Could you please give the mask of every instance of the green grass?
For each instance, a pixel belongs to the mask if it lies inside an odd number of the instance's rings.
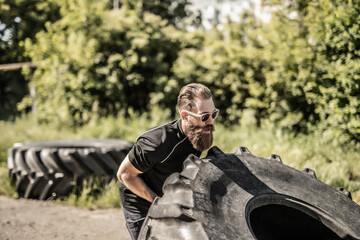
[[[0,167],[0,195],[5,195],[11,197],[17,197],[17,194],[13,185],[11,184],[8,172],[8,169],[5,167]]]
[[[273,153],[281,156],[283,163],[301,171],[306,167],[315,170],[318,179],[333,187],[343,187],[352,192],[353,200],[360,204],[360,155],[359,146],[339,146],[325,138],[319,133],[308,135],[293,135],[269,128],[263,129],[252,126],[240,126],[226,127],[217,123],[216,128],[214,144],[227,153],[234,153],[239,146],[246,146],[254,155],[266,158]],[[115,138],[124,139],[133,142],[139,134],[151,127],[169,120],[169,113],[157,109],[151,113],[140,116],[134,114],[127,118],[106,118],[97,120],[75,130],[67,127],[61,127],[48,124],[36,124],[30,117],[24,117],[12,122],[0,122],[0,131],[2,135],[0,142],[0,194],[16,197],[14,187],[10,185],[6,166],[7,150],[15,142],[37,141],[55,139]],[[85,188],[80,197],[73,194],[59,201],[66,204],[91,208],[100,208],[119,207],[118,190],[117,181],[113,180],[110,184],[105,187]]]
[[[106,186],[101,186],[85,187],[79,196],[74,193],[68,196],[61,199],[57,199],[56,201],[62,204],[67,205],[83,207],[90,209],[111,208],[120,208],[120,205],[118,189],[118,181],[114,179]]]

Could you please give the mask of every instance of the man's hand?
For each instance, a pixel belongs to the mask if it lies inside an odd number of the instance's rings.
[[[142,173],[142,172],[137,169],[133,166],[129,160],[128,155],[127,155],[121,164],[119,168],[117,173],[117,177],[119,180],[121,182],[130,190],[135,194],[145,199],[150,202],[153,202],[154,200],[157,196],[145,183],[138,175]]]

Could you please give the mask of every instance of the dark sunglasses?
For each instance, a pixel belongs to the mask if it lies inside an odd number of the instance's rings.
[[[219,109],[215,109],[211,114],[209,113],[200,114],[196,114],[192,112],[185,110],[181,110],[193,116],[199,117],[200,118],[202,122],[206,122],[209,118],[211,115],[211,118],[215,120],[218,116],[219,112]]]

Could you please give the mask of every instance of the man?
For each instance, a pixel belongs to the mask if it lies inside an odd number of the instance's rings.
[[[214,105],[211,92],[207,87],[201,84],[191,83],[182,88],[179,94],[177,102],[177,106],[180,113],[180,119],[153,128],[147,131],[138,137],[133,147],[120,165],[117,176],[120,181],[120,199],[126,222],[127,227],[133,240],[137,238],[143,222],[151,204],[157,196],[162,196],[162,187],[168,176],[175,172],[181,172],[184,160],[191,154],[198,156],[212,145],[213,140],[214,120],[218,115],[219,111]]]

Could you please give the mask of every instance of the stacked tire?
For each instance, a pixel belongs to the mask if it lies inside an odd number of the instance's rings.
[[[360,206],[351,200],[351,194],[343,188],[335,189],[318,180],[314,171],[307,169],[299,171],[283,164],[279,156],[273,155],[266,159],[252,155],[246,147],[239,147],[235,154],[226,154],[216,147],[209,150],[208,156],[203,159],[190,155],[185,161],[182,173],[173,173],[166,181],[163,187],[163,196],[155,200],[150,209],[143,225],[138,239],[142,240],[146,239],[167,240],[172,239],[183,240],[187,239],[200,240],[256,239],[260,240],[311,239],[360,239]]]
[[[9,170],[10,177],[20,197],[45,200],[56,197],[66,196],[75,189],[80,190],[84,182],[90,183],[90,181],[94,182],[98,179],[102,182],[107,182],[116,177],[116,172],[120,164],[128,152],[132,148],[133,143],[127,141],[114,139],[89,139],[87,140],[63,140],[23,143],[16,143],[9,149],[7,162]]]

